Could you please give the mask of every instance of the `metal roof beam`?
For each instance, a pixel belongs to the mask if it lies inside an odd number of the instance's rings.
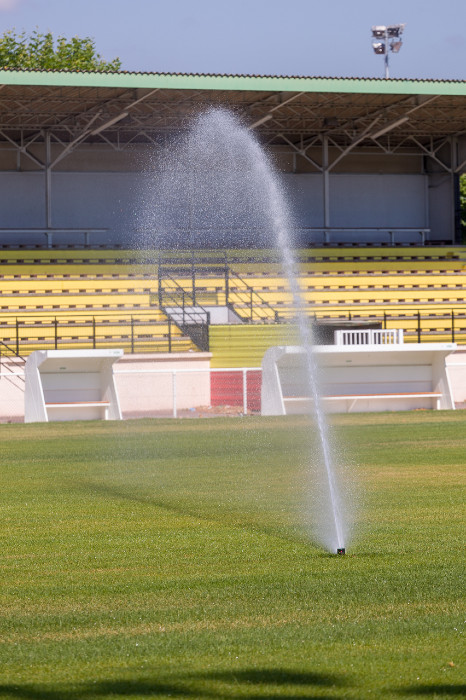
[[[304,94],[303,92],[299,92],[280,103],[276,105],[268,111],[268,113],[248,127],[250,130],[261,124],[273,118],[273,113],[277,110],[283,108],[283,107]]]
[[[323,172],[323,167],[307,155],[304,150],[298,148],[283,134],[279,134],[280,137],[295,151],[312,165],[320,172]]]
[[[91,127],[94,122],[100,115],[100,113],[97,113],[90,119],[85,128],[83,132],[67,145],[64,150],[60,153],[50,165],[51,170],[55,166],[64,158],[81,142],[91,133]]]
[[[420,142],[413,136],[408,137],[427,155],[441,166],[446,172],[450,173],[452,172],[452,168],[443,162],[436,154],[435,150],[432,148],[429,150]],[[443,141],[436,150],[440,150],[438,149],[443,146],[448,142]]]
[[[379,121],[380,117],[376,117],[366,129],[355,139],[352,142],[348,147],[344,149],[340,155],[333,161],[328,165],[327,170],[330,171],[334,168],[336,164],[350,152],[360,143],[367,138],[370,138],[370,133],[374,128]]]
[[[0,135],[6,140],[12,144],[18,151],[26,156],[42,169],[45,169],[46,167],[45,163],[38,158],[32,154],[27,150],[27,146],[21,146],[12,139],[0,128]]]
[[[454,172],[458,174],[458,173],[461,174],[461,173],[466,167],[466,159],[465,159],[456,167]]]

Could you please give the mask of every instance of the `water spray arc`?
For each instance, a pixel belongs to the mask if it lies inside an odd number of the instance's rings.
[[[278,185],[277,178],[272,167],[258,142],[247,134],[251,142],[248,146],[254,153],[254,157],[260,176],[266,184],[272,213],[272,221],[274,236],[281,254],[284,269],[293,299],[293,303],[296,310],[301,341],[306,353],[306,370],[316,418],[320,445],[331,514],[331,526],[334,530],[333,543],[333,551],[340,554],[344,553],[344,536],[342,518],[340,506],[341,497],[339,493],[332,462],[327,423],[322,405],[318,380],[318,370],[313,349],[312,332],[305,312],[303,299],[299,286],[295,259],[292,251],[290,238],[291,228],[291,217],[281,189]]]
[[[344,504],[331,450],[326,418],[321,404],[318,376],[318,369],[313,350],[312,333],[299,286],[292,238],[293,218],[284,194],[282,184],[272,164],[253,132],[234,115],[223,109],[211,109],[195,119],[189,132],[172,148],[164,154],[164,166],[157,183],[157,201],[153,208],[157,216],[150,224],[152,229],[159,230],[189,231],[190,239],[187,245],[193,245],[193,236],[197,234],[199,247],[231,247],[231,231],[238,232],[235,242],[238,247],[270,247],[270,231],[281,254],[283,270],[289,284],[306,358],[306,372],[318,436],[318,456],[313,456],[319,472],[314,489],[319,491],[315,498],[321,503],[322,519],[313,535],[326,549],[334,553],[344,554],[347,536]]]

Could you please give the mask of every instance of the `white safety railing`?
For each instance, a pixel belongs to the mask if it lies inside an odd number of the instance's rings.
[[[347,346],[362,345],[396,345],[404,343],[404,333],[403,329],[357,329],[353,330],[339,330],[335,331],[335,344]]]

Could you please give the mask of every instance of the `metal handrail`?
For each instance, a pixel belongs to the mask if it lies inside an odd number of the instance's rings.
[[[18,353],[12,348],[7,344],[4,341],[0,340],[0,377],[1,375],[1,366],[2,348],[7,348],[10,358],[11,356],[25,363],[26,359]],[[19,375],[13,371],[9,365],[4,365],[7,370],[13,375],[18,377],[19,381],[26,382],[23,376]]]
[[[196,302],[195,297],[182,287],[170,274],[166,273],[163,277],[159,276],[159,306],[168,315],[167,309],[170,305],[165,303],[165,298],[172,301],[175,308],[179,308],[182,314],[183,324],[184,326],[187,318],[192,323],[202,323],[206,325],[210,325],[210,312],[200,304]],[[174,285],[174,292],[163,287],[163,279],[169,279]],[[203,320],[199,321],[200,316],[204,316]],[[186,300],[192,304],[186,304]],[[196,311],[191,310],[195,307]],[[169,314],[173,317],[173,313]]]
[[[227,264],[225,267],[226,293],[227,305],[230,305],[229,296],[230,298],[229,279],[231,278],[238,280],[244,286],[244,290],[238,290],[234,293],[239,295],[244,294],[248,295],[247,303],[250,303],[250,321],[253,321],[255,316],[262,320],[271,318],[268,314],[261,316],[254,304],[254,300],[257,300],[262,308],[264,307],[272,313],[275,323],[280,323],[280,317],[278,311],[257,292],[236,272]]]
[[[163,320],[153,319],[153,311],[133,311],[133,315],[122,318],[116,313],[109,318],[108,314],[82,314],[74,312],[72,322],[67,319],[62,320],[52,315],[40,314],[41,324],[38,328],[36,321],[30,317],[18,317],[8,314],[9,323],[0,323],[0,333],[14,335],[11,343],[0,340],[0,347],[2,356],[15,356],[22,360],[31,350],[67,347],[106,347],[123,344],[133,352],[137,352],[140,347],[147,347],[155,351],[169,352],[177,348],[173,346],[172,329],[173,322],[170,318]],[[424,313],[418,308],[403,309],[402,314],[388,312],[368,315],[361,314],[356,308],[339,316],[343,324],[345,320],[379,322],[384,329],[396,327],[404,329],[406,340],[415,339],[419,342],[423,341],[431,342],[438,336],[446,337],[453,342],[466,342],[466,306]],[[335,318],[322,310],[309,314],[309,321],[324,322]],[[77,330],[87,328],[89,332],[83,335],[71,333],[73,328]],[[290,315],[283,322],[292,323],[296,320]],[[182,330],[184,335],[189,336],[189,324]],[[140,336],[137,328],[147,327]],[[164,329],[157,334],[158,326]],[[45,333],[39,333],[39,328],[44,329]],[[16,347],[22,351],[16,353]],[[443,321],[439,329],[439,321]],[[14,339],[16,333],[16,344]]]
[[[61,320],[51,315],[41,315],[40,330],[52,332],[47,338],[30,337],[29,330],[38,330],[37,323],[28,316],[23,320],[19,317],[10,317],[13,323],[8,324],[0,323],[0,330],[12,332],[16,335],[16,348],[22,347],[26,353],[30,349],[57,349],[64,346],[76,346],[93,347],[120,344],[129,345],[132,352],[136,351],[138,345],[152,345],[157,350],[162,343],[164,346],[163,351],[172,352],[172,322],[170,318],[162,321],[153,319],[153,312],[145,311],[123,319],[116,315],[110,318],[106,313],[105,316],[75,313],[73,320],[65,319]],[[24,359],[12,346],[0,340],[1,345],[6,349],[5,355],[14,356]],[[84,337],[70,338],[72,331],[87,328],[90,332]],[[136,335],[137,328],[146,326],[151,330],[147,335]],[[116,338],[112,337],[114,328],[121,330]],[[165,331],[157,335],[156,331],[157,327],[162,327]],[[168,324],[168,335],[166,330]]]

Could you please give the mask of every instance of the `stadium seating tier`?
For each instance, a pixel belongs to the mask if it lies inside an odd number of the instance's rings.
[[[183,299],[182,305],[203,307],[230,306],[247,326],[257,326],[256,332],[268,343],[268,326],[294,322],[296,309],[276,251],[252,250],[213,251],[1,250],[0,255],[0,340],[23,355],[35,349],[55,347],[122,347],[127,351],[184,351],[197,349],[192,339],[167,316],[168,299]],[[380,320],[386,328],[404,327],[407,340],[451,340],[466,343],[466,303],[464,297],[464,276],[466,272],[466,249],[461,247],[411,248],[328,248],[296,251],[297,271],[305,311],[313,320]],[[211,326],[211,337],[218,341],[218,331]]]

